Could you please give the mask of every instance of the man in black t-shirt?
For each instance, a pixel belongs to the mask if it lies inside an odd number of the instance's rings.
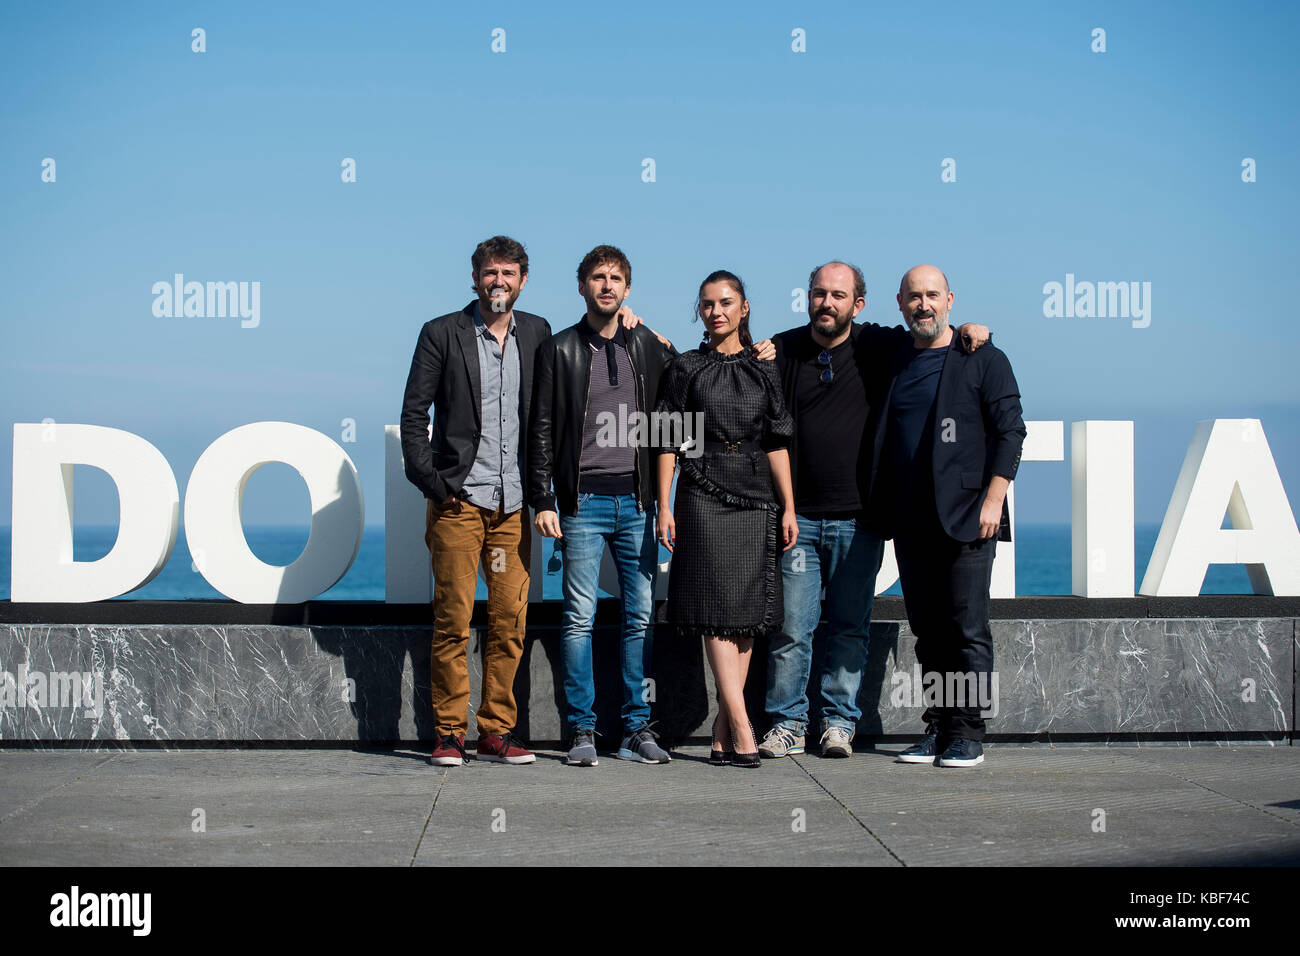
[[[790,451],[800,541],[782,556],[785,622],[781,633],[770,636],[766,707],[772,725],[759,749],[768,758],[804,753],[813,637],[822,613],[821,593],[825,588],[826,648],[818,678],[821,699],[820,752],[826,757],[847,757],[861,712],[856,700],[867,655],[868,631],[884,541],[869,528],[865,517],[878,409],[890,376],[890,359],[912,339],[906,329],[853,322],[865,306],[865,280],[859,268],[836,260],[812,271],[808,292],[809,324],[777,335],[774,340],[785,399],[796,426]],[[987,327],[970,325],[961,330],[977,347],[988,339]]]

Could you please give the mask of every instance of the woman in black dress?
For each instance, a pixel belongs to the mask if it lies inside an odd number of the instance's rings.
[[[728,271],[710,273],[700,287],[696,309],[706,328],[706,342],[696,351],[680,354],[666,368],[658,410],[683,416],[684,421],[701,412],[703,432],[687,431],[695,445],[666,451],[659,458],[657,532],[660,541],[673,552],[669,582],[668,621],[685,634],[702,636],[718,692],[718,716],[713,729],[712,763],[758,767],[757,745],[742,697],[754,639],[781,629],[783,618],[780,554],[794,545],[798,535],[787,446],[793,433],[792,420],[784,405],[775,363],[756,360],[748,327],[749,307],[740,278]],[[681,467],[674,510],[669,500],[675,462]]]

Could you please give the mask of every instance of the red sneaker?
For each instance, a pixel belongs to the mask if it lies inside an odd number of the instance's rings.
[[[477,745],[477,758],[482,760],[512,764],[526,764],[535,762],[535,755],[518,744],[509,731],[503,735],[489,735],[479,738]]]
[[[429,759],[434,766],[461,766],[466,758],[465,743],[465,735],[439,735],[438,742]]]

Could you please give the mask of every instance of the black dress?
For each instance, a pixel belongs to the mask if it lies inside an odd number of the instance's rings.
[[[666,368],[658,411],[690,415],[702,412],[703,448],[695,431],[696,447],[678,453],[679,474],[675,502],[676,544],[670,567],[667,620],[683,634],[760,638],[781,629],[783,621],[781,574],[781,509],[765,452],[789,446],[794,426],[783,400],[775,362],[758,362],[749,350],[726,356],[703,348],[676,356]]]

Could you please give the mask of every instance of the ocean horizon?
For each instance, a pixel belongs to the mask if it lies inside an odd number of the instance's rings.
[[[1018,596],[1071,594],[1071,548],[1069,524],[1025,524],[1016,527],[1016,583]],[[366,526],[357,558],[343,578],[316,600],[355,601],[384,601],[385,568],[383,525]],[[153,582],[115,599],[168,601],[225,599],[193,567],[183,532],[168,562]],[[270,564],[287,565],[297,558],[307,543],[309,529],[304,526],[248,526],[243,530],[250,548],[257,557]],[[117,538],[117,526],[77,526],[74,530],[74,560],[91,561],[107,555]],[[1244,565],[1210,565],[1201,589],[1202,594],[1252,594]],[[1135,587],[1139,587],[1160,529],[1158,523],[1135,525]],[[560,555],[553,552],[553,541],[543,543],[543,600],[561,600]],[[11,530],[7,527],[0,529],[0,601],[10,598],[11,564]],[[480,578],[478,597],[486,597],[485,586]],[[885,594],[900,594],[897,582]],[[669,554],[661,548],[660,560],[666,560]]]

